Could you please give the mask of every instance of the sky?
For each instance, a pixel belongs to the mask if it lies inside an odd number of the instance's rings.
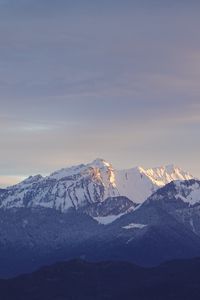
[[[98,157],[103,158],[113,164],[117,169],[130,168],[136,166],[152,167],[174,163],[200,178],[199,152],[200,148],[200,20],[200,1],[108,0],[94,1],[86,0],[0,0],[0,176],[0,187],[13,184],[30,175],[39,174],[48,174],[57,169],[77,164],[90,162]]]

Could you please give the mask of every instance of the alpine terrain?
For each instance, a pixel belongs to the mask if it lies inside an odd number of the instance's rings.
[[[81,258],[91,261],[112,260],[130,261],[143,266],[153,266],[165,261],[173,259],[194,257],[200,255],[200,181],[188,173],[172,165],[163,167],[148,169],[137,167],[126,170],[117,170],[109,163],[102,159],[96,159],[92,163],[59,170],[46,177],[39,175],[30,177],[16,185],[0,190],[0,277],[9,277],[34,270],[40,266],[62,260]]]

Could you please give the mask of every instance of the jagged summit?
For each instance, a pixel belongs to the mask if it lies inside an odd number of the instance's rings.
[[[168,183],[175,180],[188,180],[194,178],[191,174],[180,169],[180,168],[173,165],[167,165],[169,166],[164,166],[152,168],[136,167],[126,170],[118,171],[116,177],[116,185],[120,193],[125,195],[130,199],[136,202],[141,203],[149,197],[153,193],[159,188],[163,187]]]
[[[80,165],[63,168],[52,173],[52,174],[48,177],[53,178],[58,180],[65,177],[77,175],[77,174],[86,172],[87,170],[92,168],[95,169],[99,169],[112,168],[111,164],[107,162],[103,159],[98,158],[93,161],[93,162],[86,164],[80,164]]]
[[[45,178],[41,175],[39,173],[38,175],[30,176],[27,178],[26,178],[22,181],[18,183],[13,186],[12,185],[13,189],[14,187],[28,185],[33,184],[42,180],[43,179]],[[10,189],[11,187],[7,187],[7,189]]]
[[[144,169],[141,171],[150,178],[151,178],[152,182],[156,184],[157,185],[162,186],[172,181],[177,180],[188,180],[193,178],[193,176],[187,172],[184,171],[180,168],[172,164],[168,165],[154,168]]]
[[[41,206],[50,208],[54,208],[63,212],[72,207],[77,209],[89,206],[95,203],[101,203],[109,198],[118,197],[125,197],[132,201],[133,205],[144,202],[146,199],[161,187],[174,180],[188,180],[194,178],[190,174],[173,165],[161,167],[153,168],[136,167],[128,170],[117,170],[113,168],[112,164],[99,157],[90,163],[86,164],[82,164],[58,170],[43,178],[41,175],[31,176],[20,183],[6,189],[6,193],[1,193],[0,198],[0,207],[8,208],[25,206],[30,207]],[[125,202],[121,204],[123,205],[128,201],[123,198]],[[105,210],[103,215],[106,215]]]
[[[106,167],[111,167],[112,165],[108,162],[105,160],[101,158],[97,158],[91,163],[87,165],[95,166],[99,168]]]

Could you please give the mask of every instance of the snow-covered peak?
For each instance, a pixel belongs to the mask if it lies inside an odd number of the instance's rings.
[[[89,165],[94,167],[102,169],[101,168],[109,167],[109,168],[113,166],[108,162],[101,158],[98,158],[96,159],[91,163],[87,165]]]
[[[148,203],[152,201],[164,201],[164,202],[172,200],[172,203],[175,199],[177,200],[181,200],[189,205],[194,205],[198,203],[200,203],[200,181],[195,179],[189,179],[191,180],[186,180],[182,181],[180,180],[174,181],[166,185],[150,196],[146,203]]]
[[[9,208],[12,207],[35,206],[42,206],[59,209],[64,212],[71,207],[79,209],[91,204],[104,202],[106,199],[116,197],[126,197],[134,203],[142,203],[151,195],[156,192],[159,188],[164,186],[168,183],[175,180],[187,180],[193,178],[189,173],[183,171],[179,168],[172,165],[163,167],[146,169],[143,167],[137,167],[127,170],[118,171],[108,162],[103,159],[96,159],[92,162],[87,164],[82,164],[59,170],[46,177],[39,175],[28,178],[22,182],[12,187],[8,188],[6,193],[1,194],[0,199],[0,206]]]
[[[157,189],[162,187],[174,180],[187,180],[195,178],[190,174],[173,165],[167,165],[169,166],[164,166],[152,168],[137,167],[127,170],[118,171],[116,174],[116,185],[120,194],[125,196],[135,202],[140,203],[144,202],[150,195],[154,193]]]
[[[187,172],[184,171],[178,167],[177,167],[172,164],[172,165],[163,166],[154,168],[144,169],[145,168],[140,169],[141,173],[142,173],[149,177],[152,182],[158,186],[162,187],[163,186],[172,181],[177,180],[188,180],[193,178],[193,176]]]
[[[102,159],[96,159],[91,163],[85,164],[87,165],[82,164],[80,165],[62,169],[57,171],[53,173],[48,177],[49,179],[64,180],[70,177],[78,178],[85,177],[83,178],[91,177],[91,179],[101,182],[105,187],[105,188],[114,187],[115,189],[115,173],[113,168],[111,164]],[[116,192],[115,195],[116,197]]]
[[[178,199],[178,198],[191,205],[193,205],[197,203],[200,203],[200,181],[196,180],[190,180],[188,181],[178,181],[174,182],[176,193],[175,197]]]
[[[92,162],[87,164],[82,164],[75,166],[65,168],[55,171],[48,177],[51,178],[59,180],[63,178],[80,174],[84,174],[85,173],[90,169],[95,169],[102,170],[113,169],[111,164],[102,159],[96,159]]]
[[[115,173],[110,163],[108,163],[101,159],[97,159],[91,163],[85,165],[83,164],[59,170],[45,177],[39,176],[30,177],[18,184],[7,189],[7,193],[2,194],[0,198],[0,207],[4,207],[8,208],[15,207],[22,207],[26,206],[30,207],[40,206],[58,209],[62,211],[65,211],[72,207],[78,209],[94,203],[100,203],[104,201],[108,198],[116,197],[120,196],[115,184]]]
[[[103,185],[108,188],[111,187],[116,188],[115,176],[115,172],[116,172],[112,166],[113,165],[109,163],[102,159],[97,159],[92,162],[92,163],[87,165],[86,167],[93,169],[94,175],[102,181]]]

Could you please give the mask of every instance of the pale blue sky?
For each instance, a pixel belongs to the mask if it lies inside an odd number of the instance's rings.
[[[41,173],[45,174],[62,167],[92,160],[98,156],[112,162],[116,168],[128,168],[136,165],[153,166],[174,163],[200,177],[199,155],[200,145],[199,133],[200,129],[200,7],[199,1],[149,1],[109,0],[105,1],[23,0],[0,1],[0,135],[1,140],[0,155],[0,186],[5,185],[29,174]]]

